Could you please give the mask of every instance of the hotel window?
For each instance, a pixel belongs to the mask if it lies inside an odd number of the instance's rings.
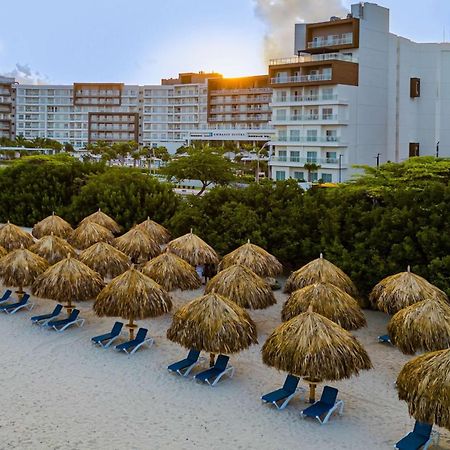
[[[301,180],[305,180],[304,176],[304,172],[300,171],[294,171],[293,178],[299,181]]]
[[[307,130],[307,142],[316,142],[317,140],[317,130]]]
[[[283,181],[287,178],[286,177],[285,171],[276,171],[276,181]]]
[[[332,174],[326,173],[322,173],[321,176],[322,181],[325,183],[331,183],[332,181]]]
[[[278,140],[281,141],[287,141],[287,130],[278,130]]]
[[[286,161],[287,159],[287,151],[285,150],[279,150],[278,153],[279,157],[279,161]]]
[[[338,138],[337,137],[337,131],[335,130],[326,130],[326,141],[329,142],[337,142]]]
[[[318,173],[316,172],[310,172],[308,178],[309,178],[308,181],[311,182],[317,182],[318,180]]]
[[[333,88],[323,88],[322,93],[322,99],[325,100],[329,100],[333,99]]]
[[[286,120],[286,111],[285,109],[281,109],[276,111],[276,119],[279,120]]]
[[[293,162],[299,162],[300,160],[300,152],[298,151],[291,151],[290,154],[290,161]]]
[[[307,163],[317,163],[317,152],[315,151],[308,151],[307,154]]]
[[[328,163],[332,163],[336,162],[337,158],[337,153],[335,152],[326,152],[326,162]]]
[[[333,109],[331,108],[323,108],[322,111],[322,120],[332,120],[333,116]]]
[[[299,142],[300,140],[300,130],[290,130],[290,141],[293,142]]]

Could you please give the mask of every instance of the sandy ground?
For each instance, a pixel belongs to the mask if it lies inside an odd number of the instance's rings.
[[[398,401],[394,385],[396,375],[408,358],[393,347],[377,343],[376,336],[384,332],[388,317],[381,313],[367,311],[368,327],[355,333],[369,352],[375,369],[351,380],[335,383],[345,404],[344,416],[333,416],[327,425],[322,426],[316,421],[299,419],[299,411],[305,407],[304,398],[295,398],[284,411],[260,403],[260,396],[280,386],[286,375],[264,366],[261,360],[260,349],[267,336],[280,321],[280,309],[285,296],[278,290],[278,304],[264,311],[250,312],[257,324],[260,344],[232,357],[231,362],[236,368],[235,378],[223,380],[214,388],[167,373],[167,365],[184,357],[186,350],[166,340],[165,333],[171,321],[171,315],[138,323],[149,329],[157,344],[150,349],[143,349],[130,358],[113,350],[97,349],[90,344],[90,337],[108,331],[114,322],[113,318],[99,319],[92,312],[92,302],[78,304],[86,321],[85,326],[58,333],[31,325],[28,312],[0,316],[1,385],[0,449],[280,449],[388,449],[412,428],[414,422],[408,415],[406,403]],[[34,299],[36,305],[32,314],[48,313],[54,306],[54,301]],[[200,294],[201,290],[192,292],[175,292],[173,296],[176,307]],[[450,433],[441,429],[441,448],[450,448]]]

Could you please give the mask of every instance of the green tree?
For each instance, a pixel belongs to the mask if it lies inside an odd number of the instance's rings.
[[[320,168],[321,166],[315,163],[305,163],[304,166],[308,173],[308,181],[310,182],[314,181],[312,179],[312,174],[313,172],[317,172]]]

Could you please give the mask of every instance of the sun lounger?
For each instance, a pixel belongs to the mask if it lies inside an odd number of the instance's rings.
[[[49,321],[46,326],[53,328],[57,331],[61,332],[71,326],[76,324],[79,327],[83,326],[85,320],[78,317],[80,311],[77,309],[73,309],[69,317],[65,319]]]
[[[11,290],[6,290],[3,294],[3,295],[0,299],[0,304],[9,300],[11,296],[12,292]]]
[[[115,322],[115,323],[110,333],[109,333],[94,337],[90,340],[96,345],[98,345],[104,348],[106,348],[110,346],[113,342],[115,340],[120,336],[121,331],[123,327],[123,323],[121,322]]]
[[[139,328],[136,338],[127,342],[120,344],[115,347],[116,350],[123,351],[130,355],[134,354],[140,347],[146,344],[150,346],[155,342],[152,338],[146,338],[148,330],[144,328]]]
[[[13,314],[20,310],[25,308],[29,310],[31,310],[34,306],[35,305],[29,302],[30,296],[29,294],[24,294],[21,300],[15,303],[5,304],[0,305],[0,311],[5,312],[9,314]]]
[[[382,335],[378,336],[378,340],[381,344],[382,343],[392,344],[390,337],[387,333],[386,335]]]
[[[411,432],[398,442],[394,447],[395,449],[404,450],[417,450],[421,449],[425,450],[429,448],[433,441],[438,445],[439,435],[440,434],[432,432],[432,425],[427,424],[416,421],[413,431]]]
[[[178,362],[172,364],[168,366],[168,370],[172,372],[177,373],[181,376],[188,376],[192,369],[200,362],[205,358],[199,358],[200,351],[193,349],[191,349],[188,354],[186,358]]]
[[[208,383],[212,387],[216,385],[225,374],[229,374],[229,377],[232,378],[234,374],[234,366],[228,366],[229,357],[224,355],[219,355],[213,367],[207,370],[201,372],[194,376],[195,381],[200,381]]]
[[[52,313],[48,314],[31,317],[31,319],[32,323],[37,324],[42,326],[47,325],[48,322],[59,315],[62,310],[63,306],[61,304],[57,304],[54,309]]]
[[[321,399],[312,405],[301,412],[301,418],[310,417],[315,418],[322,424],[327,423],[333,412],[339,409],[339,414],[343,413],[344,402],[341,400],[337,400],[338,390],[329,386],[325,386],[322,393]]]
[[[289,402],[294,396],[299,389],[297,386],[299,382],[299,378],[293,375],[289,374],[286,378],[283,387],[279,389],[264,395],[260,398],[264,402],[273,404],[280,410],[285,408]]]

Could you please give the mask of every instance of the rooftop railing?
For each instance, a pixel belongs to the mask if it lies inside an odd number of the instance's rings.
[[[307,48],[319,48],[332,46],[353,44],[353,33],[346,33],[339,35],[330,35],[326,37],[316,39],[311,42],[307,42]]]
[[[332,73],[324,73],[320,74],[300,75],[296,76],[280,77],[271,78],[271,84],[299,83],[307,82],[324,81],[330,81],[332,78]]]
[[[299,54],[301,55],[286,58],[272,59],[268,62],[270,66],[292,64],[311,62],[318,62],[334,60],[351,62],[358,63],[358,58],[342,53],[327,53],[325,54],[312,55],[306,54]]]

